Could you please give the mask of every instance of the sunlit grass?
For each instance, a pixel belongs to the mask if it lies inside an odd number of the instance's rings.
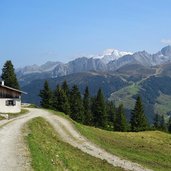
[[[59,170],[88,171],[97,171],[101,170],[103,171],[107,171],[114,170],[119,171],[123,170],[120,168],[116,168],[109,164],[105,161],[98,159],[80,151],[79,149],[75,148],[68,144],[60,140],[60,137],[56,134],[55,130],[51,127],[51,125],[42,118],[39,117],[34,119],[27,124],[27,129],[25,128],[29,133],[27,137],[26,136],[26,141],[28,144],[30,151],[32,159],[32,166],[35,171],[55,171]]]
[[[117,155],[125,159],[128,159],[143,165],[149,168],[160,171],[167,171],[171,170],[171,134],[169,134],[157,131],[151,131],[134,133],[130,132],[111,132],[91,127],[85,126],[78,124],[76,124],[76,126],[81,133],[82,134],[92,141],[108,151],[109,152],[113,154]]]

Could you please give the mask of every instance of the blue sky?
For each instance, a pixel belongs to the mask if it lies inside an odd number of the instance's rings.
[[[47,61],[61,61],[66,62],[79,56],[98,53],[108,48],[115,48],[121,50],[136,52],[134,51],[146,50],[151,53],[158,51],[163,47],[171,43],[171,0],[0,0],[0,64],[2,65],[7,59],[11,59],[16,67],[32,64],[41,64]]]

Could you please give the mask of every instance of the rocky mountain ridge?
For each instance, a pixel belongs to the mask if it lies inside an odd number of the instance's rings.
[[[97,55],[89,57],[81,57],[71,61],[67,63],[57,62],[48,62],[43,65],[39,66],[37,65],[27,66],[23,68],[17,69],[17,75],[20,81],[25,81],[25,79],[29,77],[30,81],[31,81],[38,77],[42,78],[56,78],[62,76],[64,76],[75,73],[93,71],[107,72],[111,72],[115,71],[124,66],[129,65],[137,64],[146,67],[151,67],[169,63],[171,62],[171,46],[167,46],[162,49],[158,52],[154,54],[149,54],[148,52],[144,51],[137,52],[133,53],[129,52],[121,52],[117,50],[111,49],[109,49],[101,55]]]
[[[145,108],[145,112],[152,123],[155,113],[158,112],[163,115],[167,118],[171,113],[171,91],[170,87],[171,83],[171,64],[164,64],[159,66],[151,67],[147,67],[137,64],[130,65],[125,65],[116,71],[110,72],[91,71],[87,72],[83,72],[75,73],[64,76],[54,78],[50,78],[46,77],[45,79],[40,78],[40,75],[37,76],[37,79],[26,83],[22,86],[22,90],[29,94],[22,97],[24,102],[39,104],[40,99],[38,95],[41,89],[43,88],[44,80],[48,80],[50,87],[54,90],[57,84],[61,84],[65,79],[68,83],[69,87],[72,87],[75,83],[78,87],[83,95],[86,86],[89,86],[90,93],[93,97],[95,95],[100,87],[103,91],[106,99],[108,99],[114,102],[117,107],[121,102],[126,109],[128,116],[129,116],[131,110],[134,106],[137,95],[141,95]],[[25,75],[25,77],[30,77],[30,75]]]

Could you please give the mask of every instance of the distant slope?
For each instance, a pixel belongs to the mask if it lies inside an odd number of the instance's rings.
[[[48,80],[49,83],[51,88],[54,90],[57,84],[62,84],[62,83],[65,79],[68,83],[71,88],[74,84],[77,84],[79,87],[82,94],[86,86],[88,85],[90,90],[90,94],[93,96],[96,95],[97,92],[99,88],[102,88],[106,97],[109,97],[111,93],[120,89],[130,84],[125,80],[121,78],[123,77],[107,73],[92,72],[89,72],[85,73],[81,73],[73,74],[57,78],[49,79]],[[44,79],[40,79],[42,80],[36,80],[27,85],[22,87],[22,90],[28,92],[28,95],[24,95],[23,97],[23,101],[26,102],[32,103],[39,104],[40,99],[39,99],[38,95],[40,91],[43,87],[44,81]]]
[[[76,83],[78,85],[82,94],[86,86],[88,85],[90,89],[90,92],[92,96],[96,95],[98,89],[102,88],[104,92],[106,98],[109,98],[109,100],[114,101],[117,106],[121,103],[123,103],[126,109],[129,119],[130,111],[133,109],[137,95],[141,95],[144,105],[145,109],[145,113],[146,113],[151,123],[154,117],[154,113],[159,113],[160,115],[164,114],[166,117],[171,114],[171,107],[169,102],[165,102],[171,99],[171,87],[170,89],[171,81],[170,73],[171,69],[171,64],[162,65],[148,68],[138,64],[132,64],[130,65],[126,65],[114,72],[99,72],[95,71],[79,73],[72,74],[65,76],[54,78],[48,78],[49,83],[51,88],[55,89],[56,85],[61,83],[66,79],[71,88]],[[24,102],[39,104],[40,99],[38,95],[43,86],[45,78],[40,78],[29,83],[22,87],[22,90],[28,92],[28,95],[24,95],[23,98]]]
[[[155,74],[156,71],[154,67],[146,67],[142,65],[138,64],[128,64],[126,65],[125,65],[121,67],[117,70],[115,71],[117,72],[121,74],[121,73],[124,74],[131,75],[129,76],[133,75],[136,76],[134,75],[139,75],[140,77],[140,75],[145,77],[149,75]]]
[[[109,99],[110,101],[114,101],[116,106],[118,107],[121,103],[123,104],[125,108],[130,110],[133,109],[133,108],[135,104],[135,100],[134,96],[135,96],[139,93],[140,87],[138,84],[133,83],[133,84],[123,88],[111,94],[110,98]]]
[[[151,67],[146,67],[142,65],[138,64],[128,64],[115,71],[107,72],[93,71],[87,72],[77,73],[55,78],[44,77],[44,75],[33,75],[38,79],[36,80],[30,81],[32,75],[26,75],[24,83],[21,89],[29,93],[23,96],[24,102],[39,104],[40,99],[38,95],[40,90],[43,86],[44,80],[48,79],[49,82],[52,89],[55,89],[56,85],[61,83],[66,79],[70,87],[77,83],[80,89],[82,94],[84,90],[87,85],[89,86],[91,95],[94,96],[99,88],[102,88],[104,92],[106,98],[108,98],[112,101],[114,101],[117,106],[121,103],[123,103],[126,109],[129,119],[130,111],[134,107],[135,99],[137,95],[141,95],[144,105],[146,114],[151,123],[154,117],[155,113],[166,116],[171,115],[171,107],[169,102],[168,102],[171,98],[171,87],[170,89],[171,81],[171,64],[168,64]]]
[[[171,117],[171,95],[164,94],[160,92],[160,95],[157,97],[156,102],[154,106],[154,112],[160,114],[164,114],[165,116],[170,115]]]
[[[141,96],[145,108],[145,112],[147,116],[150,120],[152,122],[154,117],[154,113],[157,113],[161,115],[165,115],[167,118],[167,115],[171,115],[171,106],[169,101],[171,98],[171,87],[170,89],[171,81],[171,77],[163,76],[152,76],[148,78],[136,83],[137,84],[134,83],[131,85],[123,88],[111,94],[109,100],[114,101],[118,107],[119,103],[123,103],[126,109],[133,109],[135,102],[135,98],[139,95]]]
[[[171,97],[171,87],[170,89],[171,81],[171,77],[164,76],[162,77],[153,76],[148,79],[141,84],[142,87],[140,91],[140,94],[144,102],[144,104],[146,107],[146,113],[149,112],[153,113],[155,112],[161,115],[163,114],[168,115],[169,115],[171,111],[168,111],[167,114],[164,110],[162,111],[157,111],[155,110],[156,106],[161,105],[159,104],[165,105],[162,107],[167,108],[169,108],[166,105],[165,98],[160,98],[161,94],[166,95]],[[160,99],[160,100],[158,99],[159,97]]]

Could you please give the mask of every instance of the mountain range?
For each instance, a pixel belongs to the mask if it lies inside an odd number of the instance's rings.
[[[39,104],[39,97],[38,95],[41,88],[42,90],[45,78],[49,81],[50,86],[53,90],[57,84],[61,84],[66,79],[70,87],[77,83],[83,95],[85,87],[88,85],[90,89],[90,93],[94,96],[97,92],[98,88],[102,88],[106,99],[113,100],[117,107],[121,103],[123,103],[126,109],[128,116],[130,115],[130,111],[134,106],[137,95],[141,95],[145,108],[145,112],[151,122],[156,112],[166,117],[171,114],[171,87],[170,89],[171,81],[171,46],[166,46],[158,52],[154,54],[150,54],[145,51],[137,52],[133,53],[129,52],[121,52],[117,50],[111,49],[106,50],[105,52],[99,55],[93,55],[95,56],[77,58],[67,63],[57,62],[48,62],[40,66],[36,65],[31,66],[27,66],[23,68],[17,69],[17,74],[22,90],[28,92],[28,95],[24,95],[23,98],[25,102]]]
[[[64,76],[75,73],[91,71],[110,72],[116,71],[117,70],[126,65],[137,64],[141,65],[145,67],[151,67],[163,64],[168,63],[171,61],[171,46],[167,46],[162,49],[158,52],[154,54],[150,54],[145,51],[136,52],[134,53],[128,52],[124,52],[113,49],[108,49],[103,53],[100,55],[91,55],[91,57],[80,57],[67,63],[57,62],[53,62],[49,61],[43,65],[39,66],[35,64],[31,66],[26,66],[22,68],[19,68],[15,71],[17,71],[17,75],[22,85],[25,85],[34,80],[38,78],[56,78],[62,76]]]

